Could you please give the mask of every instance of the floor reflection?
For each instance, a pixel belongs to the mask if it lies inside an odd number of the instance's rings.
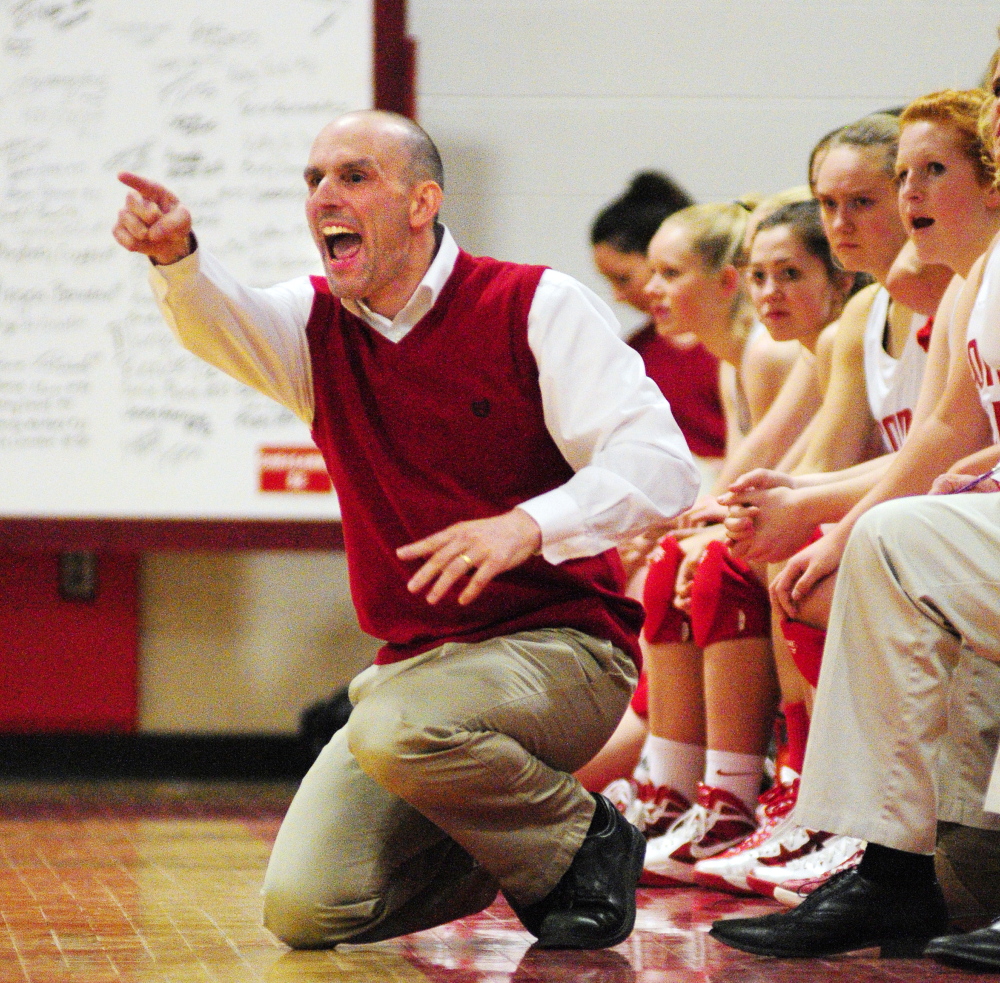
[[[859,981],[866,983],[946,983],[1000,978],[948,970],[927,961],[882,961],[874,951],[827,960],[777,961],[736,953],[706,935],[714,919],[774,910],[775,904],[699,890],[640,890],[635,933],[612,951],[575,953],[535,950],[531,938],[502,899],[478,916],[392,941],[320,952],[290,952],[261,927],[259,891],[269,847],[293,789],[283,786],[158,784],[128,783],[96,786],[0,785],[0,983],[405,983],[793,983]]]

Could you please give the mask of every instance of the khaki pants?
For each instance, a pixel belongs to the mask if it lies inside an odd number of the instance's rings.
[[[328,947],[342,941],[373,941],[429,927],[484,909],[500,889],[524,905],[541,899],[556,885],[582,843],[594,811],[593,799],[570,774],[602,748],[626,709],[637,678],[633,661],[609,643],[569,629],[545,629],[472,644],[448,644],[404,662],[367,668],[350,684],[354,710],[347,727],[336,734],[302,782],[279,832],[263,884],[265,925],[290,945],[301,948]]]
[[[928,854],[935,852],[938,758],[942,737],[957,708],[952,703],[953,673],[963,659],[977,657],[1000,662],[1000,494],[971,494],[901,499],[878,506],[861,518],[852,534],[839,572],[796,812],[796,821],[808,827],[851,835],[900,850]]]

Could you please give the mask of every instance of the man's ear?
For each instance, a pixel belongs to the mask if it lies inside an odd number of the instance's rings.
[[[440,209],[443,198],[443,191],[435,181],[427,180],[416,185],[411,192],[410,213],[410,222],[412,229],[417,230],[433,223]]]

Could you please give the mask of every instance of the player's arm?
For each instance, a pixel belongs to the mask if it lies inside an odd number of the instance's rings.
[[[842,314],[834,341],[829,381],[823,403],[817,413],[813,437],[796,470],[802,473],[835,471],[854,464],[864,458],[875,425],[867,402],[864,366],[864,337],[868,313],[877,288],[872,285],[850,299]]]
[[[983,258],[972,269],[955,302],[953,327],[949,332],[949,371],[944,393],[937,406],[920,425],[911,429],[903,446],[882,478],[827,535],[793,557],[772,586],[772,598],[793,618],[797,607],[819,581],[837,569],[853,525],[862,514],[874,505],[889,499],[928,492],[935,478],[949,471],[955,462],[992,444],[990,424],[982,407],[965,350],[968,323],[980,281]]]
[[[770,403],[761,419],[725,463],[715,487],[717,494],[726,490],[733,479],[756,466],[768,467],[775,466],[792,447],[806,428],[821,404],[821,396],[816,370],[816,360],[804,347],[780,388],[778,394]]]

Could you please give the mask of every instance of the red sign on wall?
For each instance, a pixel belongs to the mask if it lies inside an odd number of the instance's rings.
[[[332,484],[320,451],[314,447],[262,447],[260,453],[259,491],[264,492],[286,492],[328,493],[332,492]]]

